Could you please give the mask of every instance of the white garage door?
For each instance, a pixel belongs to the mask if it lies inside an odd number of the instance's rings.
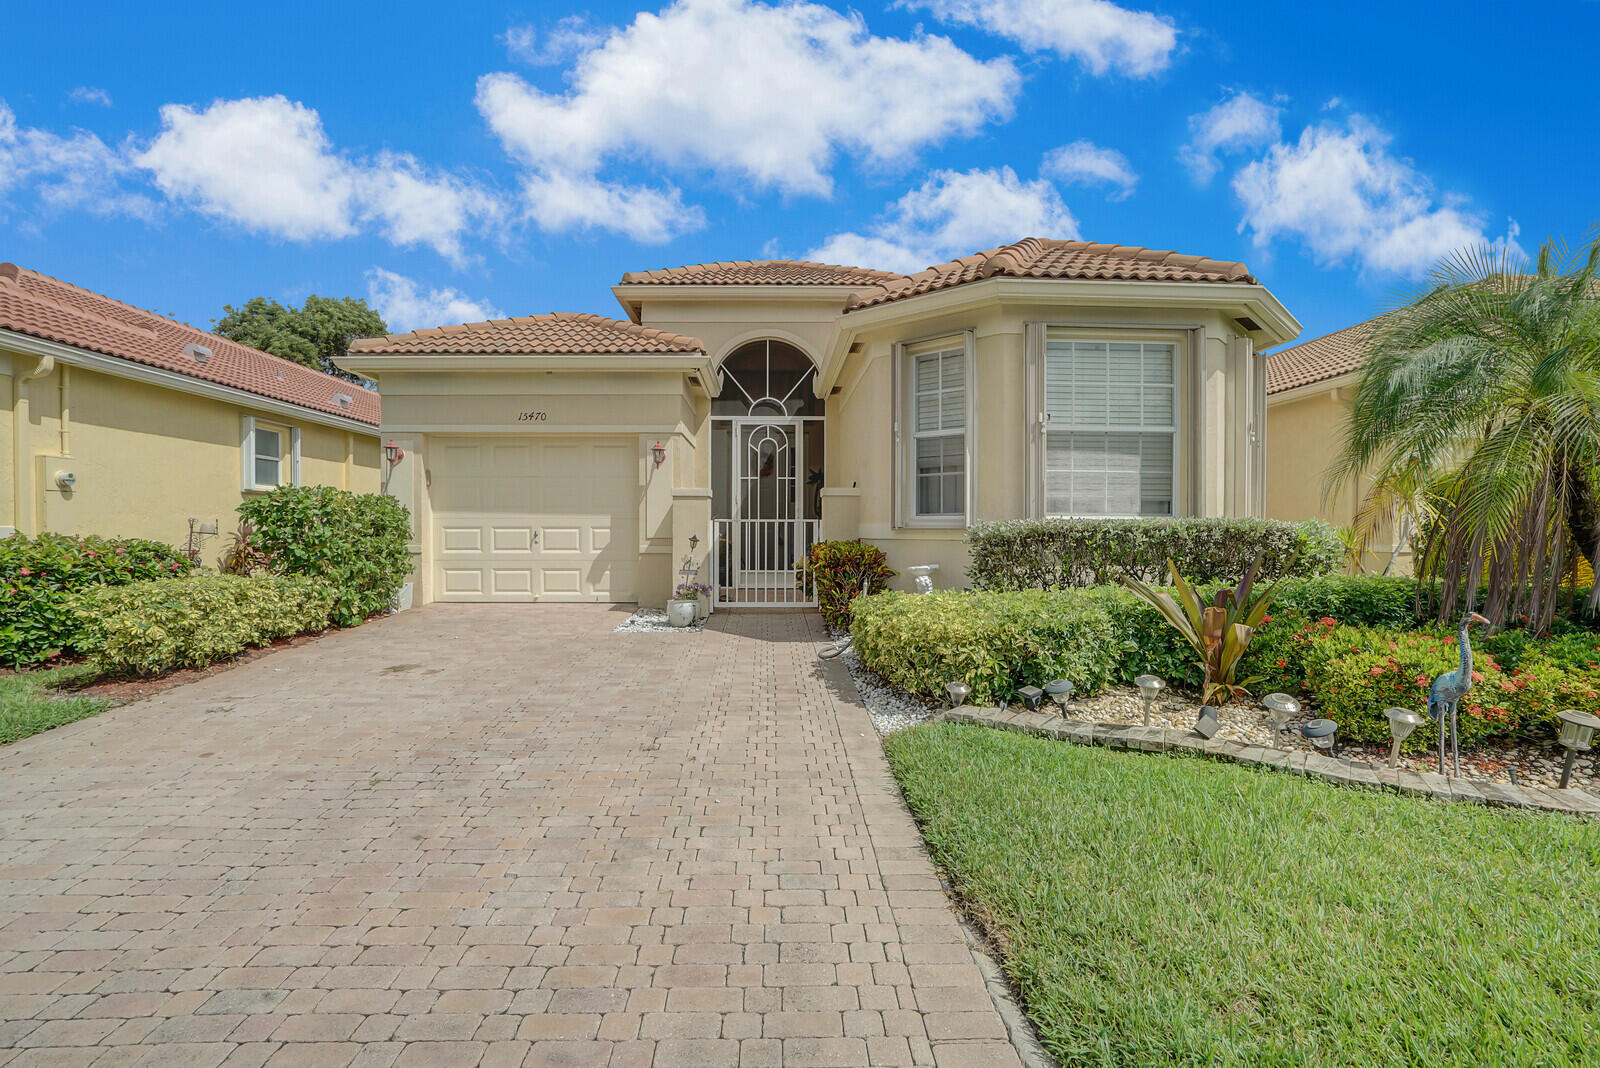
[[[634,439],[514,438],[432,439],[429,444],[430,493],[434,512],[435,598],[444,601],[634,601],[638,544],[638,461]]]

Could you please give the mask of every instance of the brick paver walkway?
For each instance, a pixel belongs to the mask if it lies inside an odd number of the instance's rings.
[[[1015,1055],[893,785],[871,724],[842,668],[815,661],[822,626],[814,615],[723,613],[701,634],[613,634],[620,612],[588,606],[430,606],[291,650],[0,750],[0,1065],[190,1066],[651,1065],[1016,1065]]]

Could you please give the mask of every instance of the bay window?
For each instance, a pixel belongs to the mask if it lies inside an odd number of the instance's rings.
[[[1045,425],[1043,448],[1044,512],[1052,516],[1171,516],[1176,512],[1175,462],[1178,427],[1177,345],[1167,342],[1083,340],[1047,336],[1043,360]]]

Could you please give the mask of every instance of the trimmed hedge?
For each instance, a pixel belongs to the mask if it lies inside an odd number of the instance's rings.
[[[1009,701],[1020,686],[1063,677],[1071,680],[1081,695],[1096,692],[1115,676],[1121,645],[1110,614],[1092,598],[1043,591],[979,592],[942,591],[924,595],[889,592],[855,600],[851,631],[855,650],[865,665],[899,688],[926,697],[944,701],[946,682],[962,679],[972,687],[971,701],[995,703]]]
[[[188,574],[195,565],[174,547],[145,539],[113,539],[44,533],[32,538],[19,534],[0,539],[0,664],[13,667],[35,664],[76,650],[80,624],[72,608],[75,593],[101,586],[118,586],[163,577]]]
[[[1123,586],[1099,587],[1044,591],[944,591],[928,595],[887,594],[854,601],[858,621],[851,628],[857,650],[868,667],[901,687],[942,701],[944,683],[959,678],[974,687],[973,700],[1008,700],[1020,686],[1068,677],[1083,694],[1111,681],[1130,684],[1138,674],[1155,673],[1181,689],[1197,690],[1203,677],[1196,655],[1158,611]],[[1242,677],[1261,676],[1253,692],[1301,691],[1308,648],[1338,623],[1383,627],[1411,617],[1414,586],[1409,578],[1327,575],[1283,581],[1275,604],[1246,655]],[[1110,627],[1107,644],[1100,644],[1099,631],[1083,621],[1103,616]],[[1049,641],[1091,642],[1082,649],[1048,648]],[[1057,639],[1050,628],[1057,622],[1062,629]],[[1215,584],[1201,591],[1208,601]],[[869,617],[864,627],[859,621],[862,611]]]
[[[256,544],[272,558],[275,570],[312,577],[327,587],[333,596],[332,621],[341,626],[355,626],[367,617],[389,609],[412,567],[407,545],[410,535],[408,511],[394,499],[382,494],[358,494],[329,487],[283,487],[239,505],[240,516],[254,527]]]
[[[888,567],[885,554],[877,546],[858,540],[845,541],[826,541],[814,543],[809,550],[807,573],[814,584],[820,612],[828,624],[839,627],[849,627],[851,620],[851,601],[862,595],[864,584],[869,594],[883,591],[897,572]]]
[[[102,669],[119,674],[155,675],[175,669],[201,667],[236,656],[247,648],[325,628],[335,599],[323,584],[307,577],[207,575],[178,579],[164,579],[96,590],[79,596],[75,609],[82,634],[79,645]]]
[[[969,578],[974,588],[999,590],[1064,588],[1114,584],[1124,573],[1152,585],[1170,582],[1167,561],[1170,557],[1190,583],[1236,582],[1260,554],[1262,582],[1285,576],[1316,576],[1340,570],[1345,560],[1345,547],[1332,526],[1318,521],[1294,522],[1241,518],[1182,518],[1174,519],[1071,519],[1017,520],[980,524],[969,530]]]

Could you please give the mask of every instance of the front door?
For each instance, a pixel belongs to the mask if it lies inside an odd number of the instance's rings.
[[[813,532],[804,517],[804,441],[801,419],[758,416],[734,420],[732,437],[733,519],[727,545],[729,557],[727,570],[735,604],[802,604],[810,601],[810,591],[797,582],[796,565],[805,559]]]

